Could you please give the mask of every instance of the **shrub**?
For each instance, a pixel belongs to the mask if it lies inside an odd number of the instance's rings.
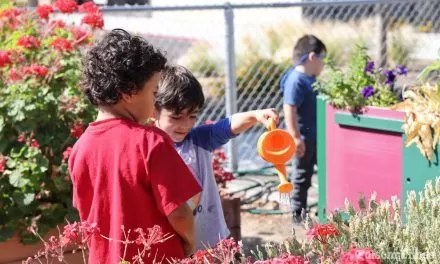
[[[74,219],[77,213],[72,207],[71,183],[67,173],[67,159],[72,145],[85,129],[85,124],[92,120],[94,111],[80,94],[78,85],[80,76],[81,50],[89,45],[94,30],[103,26],[102,15],[94,4],[89,3],[78,6],[74,0],[57,0],[54,7],[46,5],[39,6],[35,11],[15,8],[8,0],[0,0],[0,91],[2,99],[0,107],[0,241],[5,241],[15,234],[19,234],[22,242],[32,242],[36,237],[25,230],[29,227],[33,227],[43,234],[50,228],[68,219]],[[63,21],[49,19],[55,8],[65,14],[78,10],[86,13],[80,26],[66,25]]]

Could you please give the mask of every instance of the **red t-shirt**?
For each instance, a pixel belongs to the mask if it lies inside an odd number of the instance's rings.
[[[151,263],[154,256],[159,261],[163,258],[184,258],[181,240],[168,221],[166,216],[202,190],[187,167],[175,150],[172,141],[164,132],[157,128],[144,126],[127,119],[115,118],[91,123],[84,133],[73,147],[69,161],[69,170],[73,184],[73,204],[78,209],[81,220],[97,224],[101,234],[114,239],[125,240],[121,226],[132,231],[129,239],[133,240],[138,236],[134,230],[140,227],[148,234],[147,230],[155,225],[159,225],[164,233],[174,235],[170,239],[153,247],[149,258],[145,259],[145,263]],[[121,243],[113,242],[98,237],[91,240],[89,244],[89,263],[101,263],[110,264],[119,263],[124,251],[124,247]],[[136,243],[128,246],[125,260],[131,262],[134,255],[139,251]]]

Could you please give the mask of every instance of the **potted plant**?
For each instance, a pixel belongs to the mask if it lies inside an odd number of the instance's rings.
[[[89,45],[94,30],[103,27],[102,15],[94,4],[90,2],[79,6],[72,0],[55,1],[54,6],[44,5],[34,9],[17,9],[10,0],[0,0],[0,91],[2,98],[0,107],[0,262],[10,261],[25,251],[24,249],[4,251],[13,243],[19,246],[37,241],[36,237],[27,230],[31,227],[38,231],[42,236],[66,219],[74,220],[78,216],[72,205],[71,183],[67,171],[67,159],[72,145],[85,129],[85,124],[92,120],[94,111],[80,94],[79,85],[81,58],[81,51]],[[57,9],[64,14],[80,11],[85,13],[80,25],[67,25],[63,21],[52,19],[51,15]]]
[[[392,68],[376,68],[374,62],[368,56],[365,48],[358,47],[346,69],[342,70],[329,63],[329,79],[317,82],[316,89],[320,94],[318,101],[318,138],[319,218],[324,222],[326,210],[330,211],[343,207],[345,198],[355,202],[360,193],[372,193],[375,189],[380,199],[394,195],[402,198],[405,205],[405,193],[409,190],[421,190],[427,180],[437,176],[438,166],[436,159],[432,162],[421,155],[416,146],[406,146],[406,140],[407,136],[402,128],[406,117],[406,112],[400,108],[395,107],[402,99],[401,91],[395,88],[395,84],[398,77],[407,74],[407,70],[404,66],[398,65]]]

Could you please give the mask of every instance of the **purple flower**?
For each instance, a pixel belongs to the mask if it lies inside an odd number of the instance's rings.
[[[374,61],[368,61],[368,62],[365,67],[364,70],[367,73],[374,73],[374,69],[375,65]]]
[[[367,99],[372,96],[373,96],[375,92],[373,87],[371,86],[365,86],[362,91],[362,94],[365,99]]]
[[[386,78],[385,83],[385,84],[390,85],[392,85],[394,82],[396,77],[395,73],[391,70],[387,69],[386,68],[383,72]]]
[[[396,71],[398,75],[407,75],[408,71],[408,70],[405,66],[401,65],[397,65],[396,67]]]

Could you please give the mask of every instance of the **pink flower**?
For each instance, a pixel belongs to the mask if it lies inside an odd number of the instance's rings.
[[[67,160],[70,156],[72,149],[72,147],[67,147],[65,151],[63,153],[63,160]]]
[[[304,264],[305,262],[302,256],[293,256],[286,253],[285,253],[280,256],[280,257],[268,260],[254,262],[254,264]]]
[[[25,132],[22,132],[17,139],[18,142],[22,142],[26,141],[26,136]]]
[[[6,168],[6,164],[7,158],[1,155],[0,156],[0,173],[3,173],[4,172]]]
[[[139,234],[138,235],[137,239],[135,240],[136,244],[141,245],[145,245],[143,246],[149,248],[153,245],[162,242],[164,238],[164,235],[160,226],[156,225],[151,228],[148,228],[148,237],[145,232],[142,228],[138,228],[134,231]]]
[[[20,73],[16,70],[18,69],[12,68],[14,69],[11,69],[9,73],[10,75],[10,79],[13,81],[17,81],[21,79],[22,78]]]
[[[340,258],[337,263],[340,264],[381,264],[381,260],[380,259],[374,252],[371,248],[364,248],[366,249],[358,248],[351,248],[348,252],[344,253]]]
[[[71,31],[73,35],[76,42],[77,43],[82,43],[88,40],[89,36],[88,32],[78,27],[73,27]]]
[[[97,28],[102,29],[104,25],[104,22],[102,13],[98,12],[99,13],[90,13],[83,17],[81,24],[86,24],[93,28]]]
[[[54,9],[49,5],[41,5],[37,7],[36,12],[42,19],[48,19],[50,14],[54,12]]]
[[[28,49],[39,48],[40,46],[40,42],[36,37],[32,36],[21,36],[17,42],[17,45]]]
[[[78,6],[78,4],[73,0],[58,0],[55,2],[55,6],[63,13],[72,13],[77,10]]]
[[[54,20],[52,21],[51,21],[49,25],[52,27],[59,28],[63,28],[65,27],[65,23],[61,20]]]

